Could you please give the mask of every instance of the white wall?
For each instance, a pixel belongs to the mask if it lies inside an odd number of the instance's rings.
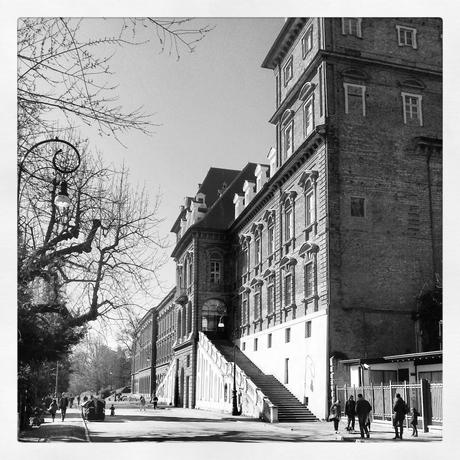
[[[326,415],[326,410],[328,374],[327,346],[326,348],[327,314],[323,311],[312,313],[254,334],[246,336],[240,340],[239,347],[264,373],[273,375],[284,385],[285,371],[285,359],[289,357],[289,383],[285,384],[289,391],[303,403],[304,397],[308,397],[308,408],[318,417],[323,419]],[[310,338],[305,338],[305,324],[308,320],[312,322]],[[289,343],[285,343],[285,328],[291,328],[291,339]],[[268,333],[272,333],[272,348],[267,348]],[[258,338],[258,350],[254,351],[254,338]],[[246,345],[244,352],[242,345],[243,341]]]

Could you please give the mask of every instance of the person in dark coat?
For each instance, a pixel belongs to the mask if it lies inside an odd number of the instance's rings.
[[[396,393],[396,400],[393,409],[393,424],[395,432],[395,437],[392,439],[403,439],[403,427],[405,418],[407,411],[407,406],[405,402],[401,397],[399,393]],[[399,432],[397,431],[399,427]]]
[[[420,415],[416,408],[412,408],[411,414],[411,418],[410,423],[413,429],[412,436],[414,437],[418,437],[418,429],[417,431],[418,418]]]
[[[61,411],[61,420],[64,421],[65,419],[66,411],[69,404],[69,401],[67,397],[66,396],[62,396],[60,400],[59,407]]]
[[[49,406],[48,410],[51,415],[53,423],[55,420],[55,416],[58,409],[58,406],[56,400],[52,400],[52,401]]]
[[[339,423],[341,416],[341,408],[340,401],[338,400],[331,406],[330,411],[330,416],[328,420],[333,421],[335,433],[338,433],[338,429]]]
[[[346,403],[345,408],[345,416],[346,414],[348,418],[347,431],[353,430],[352,431],[356,430],[355,429],[355,417],[356,413],[355,408],[356,403],[354,400],[353,396],[351,395]]]
[[[355,406],[355,411],[358,418],[359,425],[361,438],[364,438],[364,433],[368,439],[370,436],[368,428],[368,421],[370,412],[372,409],[372,407],[368,401],[364,399],[363,394],[358,394],[358,399]]]

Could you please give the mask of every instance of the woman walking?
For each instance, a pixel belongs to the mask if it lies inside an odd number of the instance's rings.
[[[331,406],[329,420],[334,422],[334,429],[336,434],[338,433],[338,429],[339,423],[341,416],[341,409],[340,400],[336,400],[334,404]]]
[[[58,409],[58,406],[56,400],[54,399],[51,403],[48,409],[48,410],[51,415],[53,423],[55,420],[55,416]]]

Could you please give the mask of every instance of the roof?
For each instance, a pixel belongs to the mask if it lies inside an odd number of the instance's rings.
[[[222,193],[215,201],[212,206],[205,215],[202,220],[193,226],[194,228],[201,227],[226,230],[231,225],[235,218],[233,198],[236,193],[242,194],[243,185],[246,180],[254,181],[255,177],[254,175],[257,164],[253,163],[248,163],[238,174]]]
[[[302,27],[306,22],[306,18],[287,18],[286,21],[278,35],[264,60],[262,64],[262,68],[274,69],[280,60],[282,60],[300,31]]]
[[[379,363],[394,362],[404,362],[413,361],[418,363],[425,362],[442,362],[442,350],[436,350],[438,351],[433,351],[413,353],[396,355],[392,355],[373,358],[358,358],[352,359],[340,360],[340,363],[347,365],[375,364]]]

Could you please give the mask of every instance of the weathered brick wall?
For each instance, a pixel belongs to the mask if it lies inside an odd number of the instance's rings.
[[[331,227],[331,352],[342,350],[349,358],[415,351],[414,323],[410,313],[415,310],[417,294],[433,284],[432,240],[427,171],[427,157],[416,148],[415,138],[421,136],[442,139],[441,123],[442,115],[440,78],[409,71],[397,71],[360,63],[359,68],[367,73],[369,80],[357,83],[366,85],[366,117],[359,114],[345,114],[342,71],[351,64],[338,61],[328,67],[329,90],[335,96],[330,99],[329,141],[330,209]],[[430,163],[436,268],[441,266],[441,159],[439,154],[433,154]],[[400,83],[414,78],[422,82],[424,88],[407,91],[423,95],[423,126],[404,126],[401,92],[405,90]],[[365,198],[365,217],[352,217],[350,213],[350,200],[352,196]]]

